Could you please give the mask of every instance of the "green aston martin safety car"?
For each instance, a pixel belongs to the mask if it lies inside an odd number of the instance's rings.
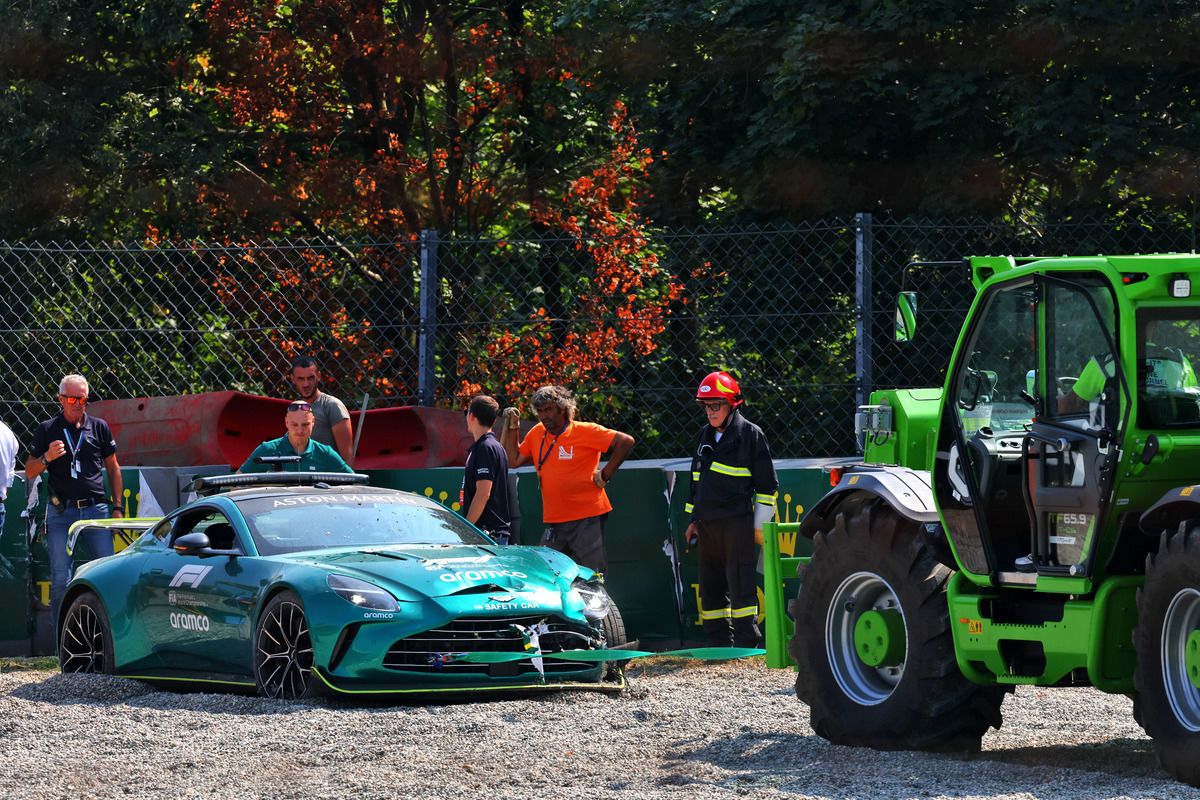
[[[63,672],[102,672],[150,680],[244,687],[270,697],[303,698],[326,692],[384,694],[563,688],[619,688],[624,682],[610,649],[625,643],[624,625],[599,576],[548,547],[499,546],[457,515],[432,500],[406,492],[365,486],[366,476],[289,473],[208,477],[196,481],[201,497],[158,520],[87,522],[116,528],[140,524],[146,531],[120,553],[81,566],[67,589],[58,623],[59,661]]]

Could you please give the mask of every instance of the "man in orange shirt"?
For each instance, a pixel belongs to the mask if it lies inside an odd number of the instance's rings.
[[[543,386],[533,394],[532,404],[539,421],[517,446],[517,411],[514,407],[504,410],[509,423],[502,442],[513,468],[532,463],[538,475],[543,505],[543,521],[546,525],[543,544],[566,554],[577,562],[598,572],[606,571],[603,537],[605,519],[612,508],[604,488],[636,442],[631,435],[593,423],[575,421],[576,404],[572,393],[563,386]],[[600,456],[612,449],[604,469],[599,468]]]

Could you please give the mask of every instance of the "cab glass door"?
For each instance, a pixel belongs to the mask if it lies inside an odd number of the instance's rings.
[[[1041,574],[1090,575],[1097,532],[1106,507],[1117,453],[1116,445],[1129,407],[1129,391],[1114,343],[1119,342],[1113,294],[1104,280],[1075,275],[1069,279],[1047,279],[1045,294],[1046,357],[1048,380],[1043,384],[1045,414],[1039,415],[1030,432],[1032,503],[1036,524],[1031,550],[1032,569]]]
[[[990,573],[1001,558],[1010,558],[1028,544],[1030,525],[1023,494],[1026,480],[1022,459],[1022,443],[1031,425],[1038,391],[1037,326],[1039,302],[1038,290],[1032,281],[993,288],[984,299],[983,311],[976,318],[952,368],[939,429],[933,480],[937,502],[958,558],[966,569],[977,574]]]

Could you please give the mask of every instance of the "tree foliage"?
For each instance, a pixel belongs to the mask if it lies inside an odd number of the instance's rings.
[[[459,367],[470,375],[462,380],[461,393],[469,396],[488,387],[514,397],[528,395],[534,387],[554,381],[593,388],[614,382],[618,368],[651,354],[658,348],[658,337],[664,332],[671,304],[680,297],[681,288],[660,265],[638,207],[639,184],[653,160],[648,148],[641,148],[624,106],[618,104],[608,123],[615,137],[609,158],[572,182],[560,203],[539,203],[534,209],[535,218],[549,229],[564,232],[574,251],[586,256],[569,262],[586,266],[567,276],[566,285],[548,312],[546,304],[537,306],[522,324],[480,332],[482,341],[463,347]],[[470,354],[484,352],[488,359],[476,363]],[[562,264],[551,264],[551,269],[562,270]]]
[[[572,68],[574,58],[549,27],[557,5],[552,2],[353,2],[349,0],[213,0],[206,13],[210,47],[196,60],[195,89],[210,96],[237,137],[223,174],[202,199],[223,225],[282,234],[295,233],[411,237],[424,228],[470,236],[526,222],[550,185],[548,178],[576,158],[605,152],[604,109],[592,102]]]
[[[966,5],[936,0],[851,3],[738,0],[713,5],[692,0],[395,0],[248,0],[9,3],[0,30],[0,108],[9,130],[0,147],[3,223],[9,232],[112,236],[153,229],[173,238],[215,230],[234,236],[409,234],[426,227],[460,235],[500,233],[527,222],[538,199],[560,196],[569,181],[610,151],[604,119],[614,100],[623,99],[658,159],[647,177],[656,199],[644,208],[657,224],[691,223],[724,211],[764,219],[869,210],[1062,215],[1082,206],[1110,206],[1116,215],[1149,205],[1175,206],[1196,192],[1193,129],[1200,71],[1193,52],[1200,16],[1190,4],[1144,0]]]
[[[136,0],[118,3],[55,0],[33,3],[4,0],[0,14],[0,115],[6,130],[0,141],[0,237],[25,240],[138,238],[147,224],[190,234],[183,221],[191,216],[198,176],[210,167],[217,155],[203,103],[182,89],[182,69],[201,32],[187,0]]]
[[[634,113],[654,120],[652,146],[671,153],[656,175],[660,204],[652,209],[658,219],[696,219],[721,208],[757,215],[798,217],[858,211],[1064,215],[1080,207],[1111,207],[1115,213],[1149,203],[1176,204],[1196,193],[1195,151],[1188,132],[1197,124],[1198,59],[1190,45],[1200,28],[1200,17],[1190,4],[1127,0],[1123,2],[962,4],[948,2],[792,3],[785,0],[740,0],[716,5],[688,0],[595,0],[577,5],[579,23],[594,29],[608,65],[605,81],[625,88],[635,98]]]

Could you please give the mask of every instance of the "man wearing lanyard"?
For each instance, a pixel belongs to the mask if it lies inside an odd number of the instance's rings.
[[[106,421],[84,413],[90,388],[84,376],[73,374],[64,377],[60,383],[58,397],[61,413],[41,423],[35,431],[25,468],[27,480],[31,481],[43,472],[48,474],[50,506],[47,511],[46,524],[51,571],[51,602],[53,618],[57,620],[59,606],[71,573],[70,558],[66,550],[68,530],[78,520],[123,516],[123,482],[116,454],[116,443]],[[87,531],[80,537],[92,558],[112,555],[114,551],[111,533],[103,530]],[[104,473],[107,473],[111,494],[104,492]]]
[[[578,563],[599,572],[605,572],[607,567],[603,538],[605,521],[612,508],[604,488],[634,446],[635,440],[628,434],[593,423],[575,421],[576,404],[572,392],[563,386],[543,386],[533,394],[532,405],[539,421],[517,446],[519,411],[507,408],[504,413],[511,419],[502,441],[512,467],[533,463],[538,475],[546,527],[542,543],[569,556]],[[612,450],[604,469],[599,466],[600,456]]]

